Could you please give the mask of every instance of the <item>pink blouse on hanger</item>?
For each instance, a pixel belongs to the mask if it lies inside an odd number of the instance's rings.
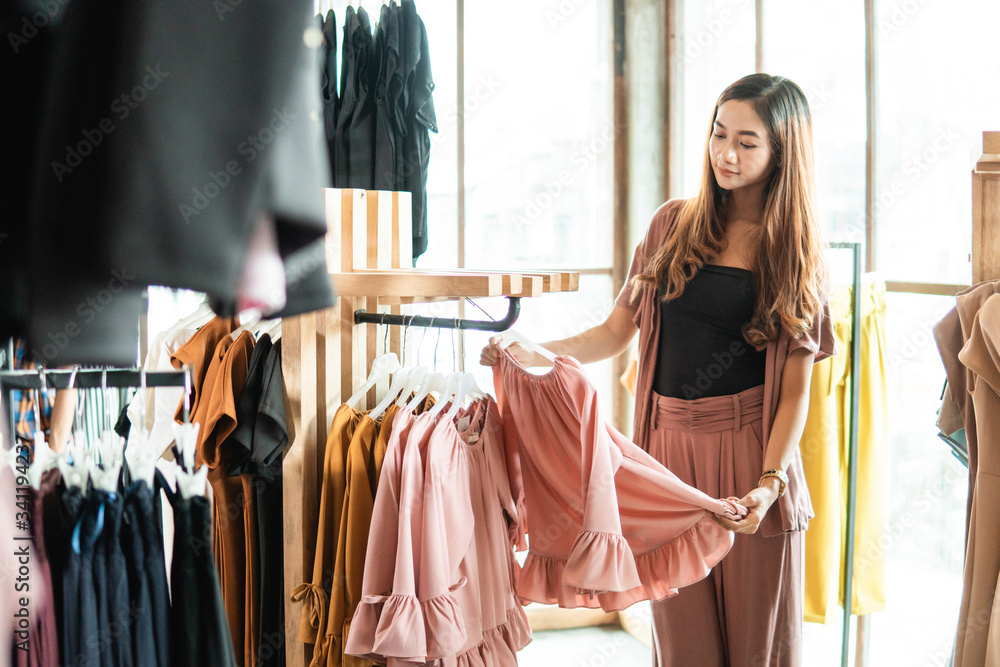
[[[507,437],[508,467],[515,489],[523,483],[522,529],[528,533],[529,554],[518,579],[517,592],[522,600],[572,607],[599,607],[607,611],[622,610],[639,601],[662,599],[677,594],[677,589],[700,581],[728,552],[735,538],[709,516],[710,512],[733,518],[746,515],[747,509],[729,500],[714,499],[680,481],[676,476],[603,420],[599,411],[596,393],[576,358],[557,356],[552,372],[540,376],[528,372],[505,350],[493,374]]]
[[[498,408],[487,398],[467,414],[459,413],[460,431],[451,419],[401,410],[395,418],[377,492],[365,566],[363,598],[355,614],[345,650],[349,654],[393,665],[431,664],[442,667],[484,667],[516,665],[516,652],[530,641],[530,629],[513,591],[517,566],[508,536],[515,505],[507,484]]]

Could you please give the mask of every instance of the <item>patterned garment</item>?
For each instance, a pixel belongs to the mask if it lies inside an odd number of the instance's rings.
[[[49,431],[49,425],[55,393],[55,389],[49,389],[45,391],[20,391],[16,390],[11,392],[11,402],[14,412],[15,436],[24,440],[31,441],[34,432],[38,427],[47,435]],[[27,358],[27,350],[23,339],[15,339],[14,364],[14,369],[37,369],[43,366]],[[36,411],[39,395],[41,399],[42,408],[40,412],[41,423],[37,422]]]

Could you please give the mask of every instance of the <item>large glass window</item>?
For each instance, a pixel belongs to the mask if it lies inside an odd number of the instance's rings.
[[[753,0],[707,0],[696,2],[682,2],[682,37],[676,57],[682,59],[682,93],[678,103],[670,105],[681,112],[670,122],[681,122],[684,128],[680,139],[683,145],[672,149],[682,154],[681,172],[671,185],[674,196],[689,197],[697,193],[703,168],[705,148],[715,102],[726,87],[740,78],[755,71],[755,4]]]
[[[848,0],[834,4],[820,0],[768,0],[764,5],[763,70],[768,73],[787,77],[799,85],[808,98],[813,121],[817,210],[827,240],[864,242],[865,236],[865,162],[866,118],[864,0]],[[824,25],[823,31],[802,29],[813,25]]]
[[[612,177],[613,137],[609,18],[609,2],[565,3],[555,10],[540,12],[536,2],[517,0],[503,4],[465,3],[465,70],[466,102],[466,264],[476,268],[560,267],[610,268],[612,261]]]
[[[876,1],[878,111],[877,170],[877,260],[879,269],[894,280],[966,283],[970,281],[971,220],[970,169],[982,151],[982,130],[996,129],[1000,92],[991,74],[1000,71],[1000,52],[996,48],[995,26],[1000,22],[1000,3],[971,0],[943,3],[896,0]]]

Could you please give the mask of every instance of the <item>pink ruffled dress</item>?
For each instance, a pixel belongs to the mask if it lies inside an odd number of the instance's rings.
[[[715,523],[709,512],[733,518],[745,516],[747,510],[730,499],[715,499],[680,481],[675,475],[603,420],[594,387],[588,381],[579,360],[566,356],[557,357],[552,371],[541,376],[528,372],[505,350],[494,370],[495,388],[502,410],[509,473],[515,489],[523,485],[522,529],[527,533],[529,552],[516,587],[520,599],[568,607],[600,607],[609,612],[624,609],[641,600],[660,600],[677,594],[677,589],[704,579],[733,546],[733,534]]]
[[[355,614],[345,651],[349,654],[393,665],[427,664],[444,667],[484,667],[516,665],[516,653],[530,641],[530,629],[513,591],[517,567],[509,539],[509,526],[516,524],[515,506],[507,480],[499,413],[494,401],[486,399],[469,414],[460,414],[461,433],[451,419],[401,410],[395,418],[377,492],[365,566],[363,598]]]

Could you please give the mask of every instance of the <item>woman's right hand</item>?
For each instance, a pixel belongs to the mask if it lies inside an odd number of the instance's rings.
[[[501,351],[499,344],[503,336],[493,336],[481,352],[480,364],[486,366],[494,366],[499,363]],[[525,367],[530,367],[536,364],[536,354],[519,343],[515,342],[506,348],[518,362],[520,364]]]

